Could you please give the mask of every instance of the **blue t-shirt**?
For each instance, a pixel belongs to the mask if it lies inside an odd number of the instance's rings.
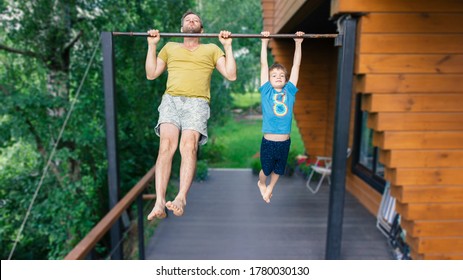
[[[264,133],[279,134],[290,134],[295,96],[298,90],[294,84],[290,82],[286,83],[281,92],[277,92],[268,81],[263,85],[260,88],[263,119],[262,132]]]

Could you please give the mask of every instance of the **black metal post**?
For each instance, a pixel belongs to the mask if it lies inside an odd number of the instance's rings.
[[[113,40],[111,32],[102,32],[101,36],[103,55],[104,88],[105,102],[106,135],[108,166],[109,206],[111,210],[116,205],[119,200],[119,168],[117,142],[117,122],[116,99],[115,87],[114,68],[114,59]],[[121,220],[119,219],[112,227],[110,231],[112,252],[111,259],[123,259],[123,253],[121,244],[122,234]]]
[[[138,239],[139,255],[139,259],[144,261],[145,257],[144,234],[144,223],[143,202],[143,194],[140,194],[137,198],[137,202],[138,222],[137,226],[138,232]]]
[[[343,215],[345,192],[345,184],[347,153],[349,137],[349,132],[352,92],[355,49],[355,43],[357,19],[348,16],[340,19],[340,33],[342,45],[339,49],[338,58],[338,69],[334,133],[333,150],[333,156],[331,180],[329,206],[328,224],[325,259],[330,260],[335,260],[340,259],[342,238]]]

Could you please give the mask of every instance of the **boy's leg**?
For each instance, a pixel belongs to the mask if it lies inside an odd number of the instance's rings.
[[[291,141],[290,139],[280,142],[274,142],[274,147],[273,151],[276,162],[274,166],[270,175],[270,182],[268,186],[264,196],[264,200],[269,203],[272,196],[273,190],[277,181],[278,181],[280,175],[283,175],[285,170]]]
[[[272,195],[272,193],[277,181],[278,181],[280,175],[273,172],[272,172],[270,176],[270,182],[263,197],[266,202],[269,203],[270,203],[270,199]]]
[[[184,212],[184,208],[186,205],[186,201],[187,195],[193,181],[195,175],[196,167],[197,154],[198,144],[200,137],[200,133],[196,131],[192,130],[183,130],[180,142],[181,163],[180,170],[180,181],[179,192],[174,201],[168,201],[166,204],[167,209],[173,211],[174,215],[178,216],[182,216]]]
[[[263,170],[260,170],[259,175],[259,179],[257,183],[259,189],[262,196],[263,198],[265,193],[267,186],[266,188],[266,183],[267,177],[264,173]]]
[[[178,145],[179,130],[178,127],[173,124],[167,123],[160,124],[160,145],[155,170],[156,199],[154,207],[148,216],[148,220],[152,220],[155,218],[161,219],[166,217],[165,208],[166,203],[165,198],[167,186],[171,173],[172,159]]]

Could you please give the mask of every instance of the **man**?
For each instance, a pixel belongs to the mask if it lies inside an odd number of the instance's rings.
[[[187,195],[195,174],[198,144],[202,145],[207,142],[207,121],[209,117],[210,83],[212,72],[215,68],[227,79],[231,81],[236,80],[236,64],[232,51],[232,40],[228,31],[220,31],[219,39],[223,46],[224,52],[215,44],[201,44],[199,38],[191,37],[185,37],[182,43],[169,42],[161,50],[156,57],[156,47],[160,37],[158,30],[148,30],[148,49],[145,66],[147,78],[151,80],[156,79],[167,69],[168,75],[166,90],[159,108],[159,119],[155,130],[160,139],[159,151],[156,163],[156,202],[151,212],[148,216],[148,221],[156,218],[161,219],[166,217],[165,207],[177,216],[183,216]],[[181,159],[179,192],[174,200],[166,202],[165,197],[167,185],[170,177],[173,156],[178,146],[179,138]],[[189,11],[182,16],[181,25],[181,33],[203,33],[203,28],[201,18],[193,12]]]

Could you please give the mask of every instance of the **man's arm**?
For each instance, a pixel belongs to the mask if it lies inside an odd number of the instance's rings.
[[[228,37],[232,34],[228,31],[221,31],[219,35],[219,39],[223,46],[224,47],[225,57],[221,57],[217,60],[216,67],[219,72],[229,81],[234,81],[237,79],[236,68],[236,62],[233,55],[232,46],[232,39]]]
[[[261,42],[262,40],[261,51],[260,59],[261,69],[261,86],[265,84],[269,79],[269,74],[268,69],[269,69],[268,65],[267,56],[267,52],[269,39],[263,39],[262,37]],[[270,33],[268,31],[264,31],[260,33],[265,37],[268,37]]]
[[[145,64],[146,77],[150,80],[153,80],[160,76],[164,71],[166,66],[165,62],[161,59],[157,58],[156,53],[157,44],[160,39],[159,30],[149,30],[148,32],[149,36],[147,37],[148,45],[148,49]]]
[[[303,39],[304,38],[296,38],[294,39],[295,43],[295,49],[292,68],[289,81],[293,83],[296,87],[298,81],[300,64],[301,64],[302,52],[301,47]],[[301,36],[305,33],[304,32],[296,32],[296,36]]]

